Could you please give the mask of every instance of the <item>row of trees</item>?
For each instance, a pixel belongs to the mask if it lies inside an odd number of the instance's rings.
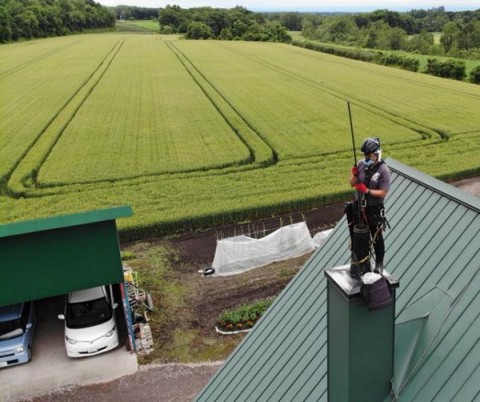
[[[385,10],[379,10],[371,13],[325,16],[309,14],[302,21],[302,34],[309,39],[367,48],[389,50],[402,50],[424,54],[468,58],[477,58],[480,54],[480,10],[460,12],[446,12],[443,7],[427,10],[415,10],[405,13],[396,12]],[[435,41],[435,34],[440,34],[440,41]]]
[[[60,36],[89,29],[111,27],[115,26],[115,16],[106,8],[96,3],[92,0],[1,0],[0,5],[0,42],[4,43],[21,39],[28,39],[53,36]]]
[[[179,6],[175,5],[171,6],[169,5],[159,10],[160,33],[184,33],[187,38],[192,39],[208,39],[239,40],[290,42],[291,38],[287,31],[286,27],[280,21],[273,19],[269,19],[263,14],[258,14],[239,6],[231,9],[225,9],[206,7],[183,9]]]
[[[291,38],[287,30],[301,30],[306,38],[323,42],[383,50],[401,50],[423,54],[469,58],[480,58],[480,11],[448,12],[442,7],[425,10],[415,10],[405,13],[383,10],[378,10],[370,13],[344,14],[267,13],[255,13],[239,6],[229,9],[204,7],[185,9],[175,5],[159,9],[125,6],[108,9],[90,0],[1,0],[0,5],[0,42],[14,41],[24,38],[58,36],[90,29],[113,27],[116,19],[159,19],[161,33],[183,33],[189,39],[203,39],[248,40],[290,42]],[[441,33],[440,41],[435,40],[434,33]]]

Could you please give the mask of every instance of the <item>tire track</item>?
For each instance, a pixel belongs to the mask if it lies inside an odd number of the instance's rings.
[[[116,179],[107,179],[48,184],[38,182],[37,178],[43,164],[51,153],[70,123],[106,72],[123,44],[123,41],[114,46],[97,68],[51,119],[8,174],[7,178],[8,184],[3,193],[16,197],[27,196],[26,191],[82,185],[102,185],[113,181],[127,183],[133,180],[145,178],[147,182],[149,177],[154,179],[163,176],[168,177],[172,176],[185,175],[225,174],[240,170],[261,168],[272,165],[274,160],[273,149],[268,151],[270,157],[256,158],[257,149],[253,148],[242,136],[239,130],[219,108],[211,98],[206,94],[208,98],[219,112],[235,134],[245,145],[249,151],[250,157],[242,161],[235,161],[230,165],[212,166],[207,169],[194,169],[134,175]],[[175,54],[190,75],[191,73],[173,49],[169,48]],[[79,93],[89,87],[88,92],[78,99]],[[205,93],[205,89],[192,77],[199,87]],[[37,196],[29,192],[28,197]],[[97,73],[98,77],[94,78]]]
[[[395,123],[408,128],[417,133],[425,140],[434,136],[438,136],[442,139],[447,140],[449,136],[445,132],[424,125],[412,120],[391,112],[361,98],[337,89],[331,88],[324,83],[320,83],[308,77],[302,76],[297,72],[293,72],[289,70],[270,63],[264,60],[229,47],[223,46],[224,49],[232,53],[238,54],[254,62],[286,76],[291,79],[299,81],[319,89],[338,99],[345,101],[349,100],[350,102],[361,108]],[[415,128],[410,125],[418,126]],[[355,102],[350,101],[353,99]]]
[[[17,162],[7,174],[6,177],[7,184],[4,189],[4,192],[15,197],[23,196],[26,187],[38,187],[37,177],[42,165],[51,153],[63,134],[65,130],[108,70],[113,61],[123,45],[124,40],[117,41],[97,67],[48,122],[21,156]]]
[[[22,70],[59,52],[74,45],[80,41],[75,41],[59,48],[52,50],[34,58],[24,62],[10,69],[0,73],[0,80],[10,76]]]
[[[248,128],[253,133],[269,148],[273,156],[273,161],[272,159],[268,165],[278,163],[278,153],[265,137],[254,128],[251,124],[213,84],[189,58],[182,52],[170,41],[166,42],[166,44],[176,55],[182,64],[197,84],[209,99],[225,120],[239,137],[251,151],[254,156],[255,152],[254,147],[248,143],[246,139],[242,137],[237,128],[235,128],[212,98],[208,94],[203,85],[195,78],[191,69],[193,69],[201,78],[215,93],[241,120]]]

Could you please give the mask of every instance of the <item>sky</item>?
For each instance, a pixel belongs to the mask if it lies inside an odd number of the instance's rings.
[[[480,9],[480,0],[445,0],[441,1],[437,0],[312,0],[214,0],[170,0],[166,1],[162,0],[95,0],[101,4],[107,6],[125,5],[152,8],[161,8],[167,5],[177,5],[183,8],[201,7],[205,6],[223,8],[232,8],[236,6],[242,6],[252,11],[324,11],[329,12],[336,11],[367,12],[379,9],[388,9],[394,11],[408,11],[414,9],[428,9],[443,6],[448,11],[459,11]]]

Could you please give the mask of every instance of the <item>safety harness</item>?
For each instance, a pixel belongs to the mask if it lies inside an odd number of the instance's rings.
[[[385,215],[385,209],[383,204],[369,206],[378,209],[375,213],[378,217],[378,223],[375,233],[371,236],[369,228],[363,236],[368,236],[369,241],[366,241],[363,246],[359,245],[358,249],[363,249],[368,248],[368,252],[365,254],[356,249],[354,239],[354,232],[365,224],[365,228],[368,228],[367,205],[367,198],[365,194],[362,194],[361,198],[345,204],[344,211],[347,217],[347,222],[349,227],[351,242],[352,256],[351,275],[357,276],[362,274],[368,265],[368,261],[373,254],[373,246],[382,230],[385,230],[387,226],[390,227]],[[382,160],[366,171],[365,180],[365,184],[368,189],[372,177],[384,162]],[[360,234],[356,233],[355,238],[358,243]]]
[[[377,205],[378,211],[379,221],[377,226],[377,230],[373,238],[372,243],[373,244],[377,236],[382,229],[386,231],[387,224],[390,229],[390,226],[385,215],[385,209],[383,203]],[[375,173],[379,170],[380,166],[385,162],[383,160],[379,160],[381,161],[370,168],[366,169],[365,182],[366,187],[369,188],[371,179]],[[368,218],[366,213],[367,203],[367,199],[366,194],[362,194],[360,205],[361,207],[361,215],[367,225],[368,223]]]

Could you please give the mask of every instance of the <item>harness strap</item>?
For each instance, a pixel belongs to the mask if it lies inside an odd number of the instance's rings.
[[[351,261],[351,264],[354,265],[360,265],[368,261],[371,257],[371,252],[370,250],[366,257],[361,260],[355,261]]]

